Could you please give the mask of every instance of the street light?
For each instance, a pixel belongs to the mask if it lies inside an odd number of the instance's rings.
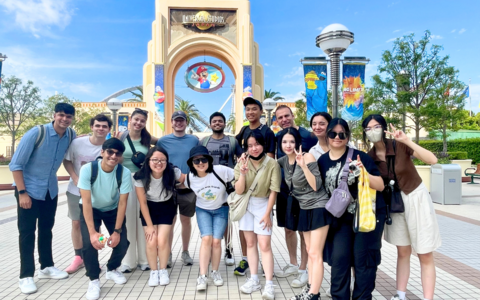
[[[330,67],[331,71],[332,99],[332,113],[334,118],[338,117],[338,93],[340,66],[340,59],[341,55],[354,41],[354,34],[349,31],[347,27],[341,24],[336,23],[328,26],[322,30],[321,34],[316,37],[316,46],[322,49],[330,58],[331,63]]]
[[[262,104],[263,108],[267,111],[267,123],[270,128],[271,125],[271,111],[276,108],[277,104],[275,101],[270,98],[268,98],[264,100]]]
[[[1,91],[1,87],[2,79],[1,77],[2,73],[2,62],[6,60],[7,56],[2,54],[1,52],[0,54],[0,89]]]
[[[117,111],[121,109],[122,107],[122,101],[117,99],[118,98],[111,98],[107,103],[107,107],[112,111],[113,117],[113,132],[116,133],[117,125],[117,121],[116,117],[117,115]]]

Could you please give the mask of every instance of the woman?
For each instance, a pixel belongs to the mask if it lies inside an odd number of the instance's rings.
[[[329,229],[323,258],[331,265],[331,297],[336,300],[350,300],[350,269],[353,265],[356,279],[354,285],[352,299],[372,299],[372,295],[375,285],[377,267],[380,263],[380,252],[382,235],[386,216],[385,204],[381,193],[376,194],[376,217],[377,221],[375,230],[367,233],[356,233],[352,230],[353,224],[354,201],[358,195],[358,179],[350,172],[347,181],[352,202],[349,207],[340,218],[335,218]],[[327,192],[330,196],[342,180],[341,174],[346,163],[350,164],[350,158],[347,162],[349,149],[347,145],[351,135],[349,127],[346,121],[340,118],[334,118],[327,127],[327,137],[330,150],[318,160],[321,175]],[[377,191],[383,191],[384,187],[383,181],[377,168],[373,161],[367,154],[354,149],[351,160],[357,160],[353,163],[359,167],[364,167],[369,174],[370,187]]]
[[[235,192],[239,195],[245,194],[250,189],[257,174],[259,174],[258,181],[251,194],[245,215],[239,221],[239,229],[243,231],[247,244],[247,255],[251,276],[240,289],[243,293],[250,294],[255,291],[260,290],[261,286],[258,277],[258,263],[259,259],[257,247],[257,243],[262,254],[262,262],[266,279],[266,283],[262,297],[264,299],[274,299],[273,273],[273,255],[271,245],[272,223],[272,210],[275,203],[277,194],[280,190],[280,185],[281,177],[279,164],[265,154],[265,140],[260,131],[255,130],[248,135],[243,144],[247,153],[241,156],[234,170],[235,174]]]
[[[410,258],[413,248],[417,254],[420,262],[423,291],[425,299],[433,299],[436,279],[435,266],[433,252],[442,245],[435,212],[430,195],[417,172],[410,157],[414,156],[428,164],[434,164],[438,161],[433,153],[412,142],[402,130],[397,130],[390,123],[391,131],[387,131],[387,123],[381,115],[373,114],[364,119],[362,125],[364,129],[363,138],[366,145],[368,140],[373,143],[373,147],[368,154],[375,162],[385,183],[396,180],[401,192],[401,196],[404,202],[405,212],[391,214],[392,224],[385,228],[385,241],[397,246],[397,266],[396,277],[397,293],[391,300],[404,300],[410,273]],[[386,134],[390,135],[393,139],[386,139]]]
[[[177,206],[174,198],[175,184],[176,181],[183,182],[185,177],[178,168],[173,166],[169,161],[167,152],[162,147],[154,147],[148,151],[145,162],[138,172],[134,175],[136,192],[141,211],[140,218],[144,231],[145,238],[147,243],[146,252],[149,266],[151,270],[149,282],[149,286],[165,285],[169,284],[169,275],[166,269],[170,252],[169,235],[177,210]],[[160,264],[160,271],[157,265],[157,257]]]
[[[312,117],[310,121],[310,125],[314,134],[318,139],[318,143],[310,149],[309,153],[313,155],[317,161],[321,155],[329,151],[328,142],[326,138],[326,130],[328,125],[332,119],[331,115],[326,112],[316,112]]]
[[[197,291],[204,291],[207,287],[207,274],[210,260],[212,264],[212,269],[210,276],[215,286],[219,286],[223,285],[223,280],[219,271],[219,266],[221,258],[221,241],[228,223],[228,216],[229,210],[227,202],[226,182],[232,181],[234,177],[233,170],[225,166],[219,165],[213,165],[213,158],[206,147],[202,146],[196,146],[190,150],[190,157],[187,161],[190,171],[184,183],[186,187],[194,191],[197,197],[196,202],[196,210],[198,226],[201,234],[200,263],[200,275],[197,280]]]
[[[316,300],[320,299],[320,289],[324,274],[323,259],[323,250],[329,227],[332,220],[331,214],[326,211],[325,206],[329,198],[323,186],[317,162],[314,156],[309,153],[302,154],[301,139],[300,133],[295,128],[291,127],[281,131],[278,136],[282,137],[280,141],[282,151],[287,155],[277,160],[279,164],[284,170],[285,180],[290,189],[290,193],[299,201],[300,209],[298,227],[298,231],[303,232],[309,259],[308,263],[309,269],[308,277],[308,282],[302,293],[291,298],[293,300]]]

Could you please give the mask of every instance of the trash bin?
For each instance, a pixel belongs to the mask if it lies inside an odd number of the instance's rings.
[[[433,202],[444,205],[461,204],[462,191],[461,182],[461,169],[460,165],[456,164],[436,164],[431,166],[431,177],[430,192]]]

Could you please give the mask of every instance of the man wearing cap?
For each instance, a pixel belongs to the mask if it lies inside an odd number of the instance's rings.
[[[187,164],[191,149],[199,144],[198,138],[192,135],[186,133],[186,128],[188,124],[188,119],[186,114],[182,111],[177,111],[172,114],[172,123],[173,133],[162,137],[158,140],[156,145],[165,149],[169,155],[171,163],[181,169],[183,174],[188,174],[190,170]],[[187,189],[182,185],[177,191],[177,201],[179,208],[182,227],[182,241],[183,247],[182,258],[183,264],[187,266],[193,264],[193,259],[190,257],[188,249],[191,233],[191,218],[195,215],[196,201],[196,195],[191,189]],[[172,246],[173,238],[173,225],[170,235],[170,247]],[[168,265],[171,266],[171,260],[172,254],[170,254]],[[175,225],[176,219],[173,222]]]
[[[107,264],[106,280],[112,280],[117,284],[123,284],[127,281],[122,273],[116,270],[120,266],[129,246],[125,223],[125,215],[128,196],[132,189],[131,172],[120,164],[125,148],[124,143],[114,137],[103,142],[101,153],[102,160],[96,160],[81,167],[77,186],[80,190],[81,197],[80,204],[81,213],[80,218],[83,247],[82,251],[83,259],[86,270],[86,275],[90,280],[86,295],[86,299],[98,299],[100,295],[100,283],[99,279],[100,271],[98,257],[98,251],[103,249],[107,245],[113,249]],[[99,232],[102,221],[111,237],[105,237]]]

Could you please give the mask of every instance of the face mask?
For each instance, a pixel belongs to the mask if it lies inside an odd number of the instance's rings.
[[[366,132],[366,134],[367,138],[373,143],[374,143],[378,142],[382,140],[382,128],[376,128]]]
[[[265,152],[263,152],[257,157],[249,156],[249,158],[253,159],[251,160],[255,160],[257,161],[261,159],[262,159],[265,154]]]

